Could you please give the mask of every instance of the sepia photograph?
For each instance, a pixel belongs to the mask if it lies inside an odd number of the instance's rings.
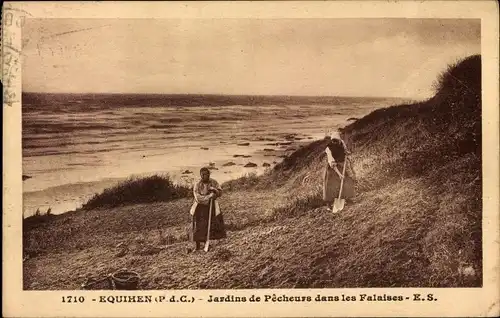
[[[23,153],[23,219],[24,285],[26,289],[76,289],[109,276],[114,284],[143,289],[205,288],[438,287],[482,286],[481,225],[481,85],[480,20],[398,19],[270,19],[189,20],[123,19],[101,20],[39,19],[26,22],[23,32],[22,129]]]
[[[252,302],[249,290],[271,290],[261,301],[302,303],[354,301],[369,302],[439,301],[434,293],[400,294],[395,288],[480,290],[486,285],[485,271],[484,223],[485,211],[485,120],[499,120],[485,115],[484,102],[484,26],[481,18],[459,17],[289,17],[229,16],[104,17],[34,16],[29,15],[19,23],[19,50],[4,44],[3,67],[5,96],[5,66],[15,60],[20,72],[18,102],[22,177],[18,177],[22,196],[19,212],[23,291],[109,292],[114,291],[223,291],[202,297],[206,303]],[[111,293],[112,303],[137,302],[137,297]],[[345,295],[340,290],[362,289],[368,292]],[[82,301],[63,295],[61,303]]]

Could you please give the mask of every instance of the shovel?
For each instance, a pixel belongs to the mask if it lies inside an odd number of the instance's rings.
[[[341,199],[341,196],[343,188],[343,184],[345,176],[345,171],[347,162],[345,161],[344,160],[342,175],[339,193],[338,198],[335,199],[332,207],[332,211],[333,213],[337,213],[341,211],[344,208],[345,204],[345,199]]]
[[[211,225],[211,219],[212,211],[213,199],[210,199],[209,212],[208,226],[207,237],[204,249],[205,252],[208,252],[209,248],[210,233]]]

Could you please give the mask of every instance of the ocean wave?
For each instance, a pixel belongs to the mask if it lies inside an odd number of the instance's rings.
[[[37,134],[37,133],[56,132],[61,133],[68,132],[72,132],[84,130],[107,130],[119,128],[115,125],[111,124],[102,124],[79,122],[66,123],[48,122],[43,123],[37,122],[30,123],[24,123],[23,130],[28,133],[32,133]]]
[[[163,129],[176,128],[180,127],[178,125],[166,124],[152,124],[147,127],[154,129]]]

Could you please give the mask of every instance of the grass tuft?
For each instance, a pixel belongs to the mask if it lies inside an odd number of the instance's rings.
[[[103,207],[115,207],[130,204],[157,202],[164,202],[186,197],[192,194],[192,189],[184,184],[174,184],[168,175],[155,175],[141,178],[131,178],[113,187],[105,189],[102,193],[97,194],[86,202],[83,206],[86,210]]]
[[[259,176],[258,176],[256,172],[250,172],[239,178],[232,180],[226,181],[228,182],[223,183],[222,187],[224,191],[231,191],[248,189],[256,186],[261,180]]]

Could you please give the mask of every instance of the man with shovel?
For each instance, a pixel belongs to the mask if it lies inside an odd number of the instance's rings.
[[[193,189],[194,201],[190,211],[192,218],[192,239],[195,243],[195,247],[194,251],[200,250],[202,242],[204,244],[204,250],[208,252],[210,240],[217,240],[226,238],[226,232],[222,214],[217,199],[222,195],[222,189],[216,180],[210,178],[210,170],[205,167],[200,169],[200,173],[201,179],[195,183]]]
[[[335,213],[339,212],[344,208],[345,200],[354,197],[355,193],[355,187],[353,177],[355,178],[355,174],[351,162],[348,157],[349,152],[344,142],[340,136],[340,132],[337,131],[331,134],[329,142],[325,150],[327,157],[327,162],[324,173],[323,194],[323,199],[328,205],[327,209]],[[349,163],[350,173],[346,173],[346,167]]]

